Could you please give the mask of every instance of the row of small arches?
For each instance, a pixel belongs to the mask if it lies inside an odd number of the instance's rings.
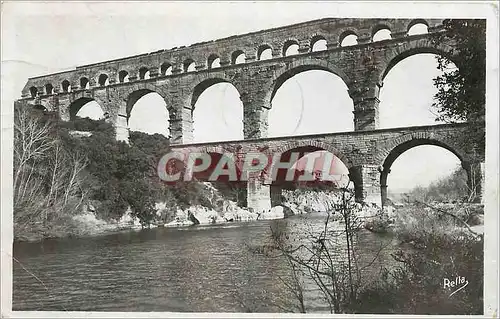
[[[357,45],[357,34],[353,31],[346,31],[340,37],[339,45],[343,47],[348,46]],[[287,56],[299,54],[299,43],[295,40],[289,40],[284,43],[282,51],[282,56]],[[391,31],[388,27],[380,26],[372,36],[372,41],[375,42],[391,39]],[[325,38],[321,36],[316,36],[311,39],[311,44],[310,51],[315,52],[327,49],[327,42]],[[267,60],[273,58],[272,46],[265,44],[257,48],[257,60]],[[419,22],[412,25],[408,30],[407,35],[424,34],[428,32],[428,27],[424,22]],[[246,59],[245,53],[241,50],[236,50],[231,55],[231,64],[236,64],[245,63]],[[220,67],[220,57],[215,54],[208,56],[207,63],[208,69],[211,69]],[[167,76],[172,74],[173,66],[169,63],[165,62],[160,67],[158,71],[160,76]],[[186,59],[183,64],[183,72],[191,72],[196,70],[196,65],[193,59]],[[137,77],[139,80],[150,79],[150,70],[146,67],[141,67],[138,72]],[[124,70],[120,70],[117,76],[117,83],[124,83],[129,82],[129,73]],[[98,76],[97,82],[98,86],[105,86],[109,85],[109,76],[103,73]],[[88,78],[82,77],[79,84],[79,89],[90,89],[90,82]],[[71,92],[71,86],[69,80],[64,80],[61,84],[61,91],[65,93]],[[52,84],[47,83],[44,88],[45,94],[49,95],[54,93],[54,88]],[[31,97],[36,97],[38,94],[38,89],[31,86],[30,91]]]

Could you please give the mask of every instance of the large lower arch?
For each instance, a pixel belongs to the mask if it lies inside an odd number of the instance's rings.
[[[89,110],[82,116],[87,117],[94,119],[100,119],[105,115],[105,111],[99,103],[95,99],[88,97],[80,97],[72,102],[68,107],[69,113],[69,120],[74,120],[82,115],[81,111]]]
[[[203,80],[194,86],[190,102],[191,106],[191,114],[193,122],[193,134],[195,142],[211,142],[225,140],[239,140],[243,139],[243,104],[240,97],[240,92],[236,86],[228,80],[222,77],[216,77]]]
[[[129,93],[129,94],[126,100],[125,115],[126,115],[128,129],[130,129],[147,133],[159,133],[168,136],[169,134],[169,126],[170,116],[168,107],[165,101],[165,97],[152,88],[139,88]],[[139,108],[137,106],[141,104]],[[136,117],[138,118],[136,122]]]
[[[457,156],[462,161],[470,162],[473,159],[469,156],[468,152],[457,144],[460,139],[459,136],[451,135],[451,133],[442,136],[432,131],[426,132],[418,132],[408,133],[388,141],[378,147],[379,151],[374,158],[375,164],[383,167],[385,163],[391,164],[401,153],[410,148],[421,145],[429,145],[440,146],[448,150]]]
[[[210,158],[210,164],[207,169],[202,171],[193,173],[193,177],[200,181],[205,181],[219,183],[223,183],[228,184],[233,183],[235,184],[239,182],[241,177],[241,169],[237,166],[235,162],[236,158],[229,153],[225,152],[221,152],[207,151],[202,154],[207,154]],[[236,176],[231,176],[225,172],[215,172],[215,169],[222,163],[226,163],[222,169],[234,170],[236,172]],[[195,164],[199,166],[199,163]],[[233,179],[230,177],[236,177]]]
[[[388,197],[387,186],[388,177],[393,164],[401,155],[410,150],[420,146],[436,146],[444,149],[455,155],[458,160],[467,173],[468,181],[467,185],[472,185],[472,169],[467,155],[463,153],[463,151],[445,141],[432,138],[424,138],[420,137],[420,138],[405,139],[385,150],[386,155],[380,166],[379,172],[380,172],[380,188],[382,206],[386,204]]]
[[[310,152],[319,150],[326,151],[334,155],[341,160],[348,169],[354,166],[353,162],[339,150],[331,145],[331,144],[319,141],[313,141],[305,143],[300,141],[294,141],[292,140],[282,144],[273,150],[280,154],[283,154],[292,150],[297,149],[304,149],[304,150],[308,149]]]
[[[277,156],[271,155],[274,160],[278,160],[283,163],[293,161],[291,168],[294,173],[291,177],[289,169],[278,169],[277,163],[272,162],[266,171],[267,184],[270,184],[270,190],[271,206],[281,205],[282,195],[282,189],[293,189],[310,186],[319,187],[322,189],[328,189],[344,187],[355,188],[360,182],[349,173],[353,163],[336,149],[326,143],[318,142],[307,143],[291,142],[278,147],[276,151]],[[305,174],[306,179],[302,180],[300,176]],[[293,152],[297,154],[292,158]]]

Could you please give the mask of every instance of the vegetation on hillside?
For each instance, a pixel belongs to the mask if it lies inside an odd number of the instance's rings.
[[[70,232],[72,228],[71,217],[79,212],[84,202],[89,196],[88,186],[89,182],[84,173],[84,169],[88,163],[84,155],[76,150],[72,151],[65,147],[64,141],[56,134],[53,126],[38,114],[32,113],[25,109],[15,108],[14,135],[13,209],[14,213],[14,234],[16,238],[26,239],[31,234],[35,233],[42,237],[53,236]]]
[[[131,132],[128,144],[115,140],[113,126],[103,120],[79,119],[69,122],[59,121],[53,113],[36,112],[27,108],[15,108],[14,170],[14,234],[16,239],[56,237],[78,233],[78,226],[72,221],[72,217],[81,212],[87,202],[92,205],[98,218],[106,220],[118,220],[130,208],[132,217],[138,217],[143,225],[147,226],[156,216],[155,202],[167,202],[172,209],[183,208],[198,204],[212,208],[211,195],[204,185],[195,181],[166,185],[157,177],[157,164],[160,158],[170,150],[168,139],[160,134],[149,135],[141,132]],[[91,136],[78,132],[91,132]]]
[[[407,201],[411,202],[416,201],[429,203],[432,202],[445,202],[454,203],[466,201],[468,198],[471,190],[467,184],[467,174],[460,166],[450,175],[432,183],[428,187],[418,186],[406,193]]]

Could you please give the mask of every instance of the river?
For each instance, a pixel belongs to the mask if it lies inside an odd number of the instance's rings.
[[[160,311],[183,312],[274,312],[290,310],[294,299],[280,278],[288,278],[290,273],[285,258],[275,258],[252,252],[250,248],[265,244],[271,233],[271,226],[305,234],[305,228],[317,229],[322,226],[326,216],[320,212],[278,220],[256,221],[217,225],[176,228],[158,228],[147,230],[120,232],[96,237],[53,239],[37,243],[14,243],[13,280],[13,310],[96,311]],[[383,248],[367,274],[367,280],[377,279],[379,267],[391,264],[390,254],[398,247],[397,241],[390,236],[371,233],[361,229],[356,236],[357,250],[361,260],[368,262]],[[306,304],[308,312],[329,312],[315,286],[308,284]],[[343,241],[339,241],[338,252],[342,252]]]

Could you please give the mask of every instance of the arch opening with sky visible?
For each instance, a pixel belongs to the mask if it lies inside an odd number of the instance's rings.
[[[316,36],[312,38],[311,43],[311,52],[314,52],[327,50],[327,42],[325,38],[321,36]]]
[[[444,74],[444,72],[437,69],[437,59],[438,55],[429,53],[419,53],[405,58],[394,65],[385,76],[383,80],[383,85],[380,91],[379,98],[379,129],[414,126],[444,124],[444,122],[436,121],[437,116],[437,111],[432,105],[434,101],[434,96],[437,92],[433,79]],[[454,66],[445,72],[451,72],[457,68]]]
[[[406,193],[418,187],[427,187],[434,183],[446,178],[450,176],[457,171],[463,176],[463,183],[457,187],[462,191],[464,196],[467,196],[466,188],[467,174],[461,165],[461,159],[451,151],[441,146],[433,145],[430,143],[421,143],[420,145],[414,146],[408,146],[402,145],[402,151],[394,151],[393,156],[389,155],[384,164],[384,168],[388,170],[389,174],[381,173],[381,185],[387,185],[387,190],[388,198],[392,200],[399,201],[403,200],[402,194]]]
[[[193,142],[197,143],[232,140],[241,140],[244,138],[243,131],[243,105],[238,90],[230,83],[220,80],[208,80],[199,84],[195,89],[193,96],[192,106],[193,130]]]
[[[411,24],[409,28],[407,33],[409,36],[413,35],[424,34],[428,33],[428,28],[427,23],[423,20],[417,19],[414,24]]]
[[[262,45],[258,48],[257,55],[258,60],[265,60],[272,59],[272,49],[269,45],[265,44],[266,45]]]
[[[149,134],[161,134],[168,138],[170,133],[169,128],[169,120],[170,118],[166,103],[160,94],[154,91],[143,89],[145,90],[134,91],[129,97],[127,104],[127,111],[128,127],[130,131],[137,131]]]
[[[436,109],[432,106],[437,89],[434,85],[433,79],[442,75],[443,71],[437,70],[437,55],[429,53],[419,53],[405,58],[395,64],[385,76],[379,96],[379,129],[402,127],[443,124],[444,122],[436,121],[437,115]],[[418,186],[426,186],[453,173],[458,164],[456,156],[450,152],[440,147],[425,145],[407,151],[397,159],[387,179],[388,194],[399,194]],[[433,162],[428,161],[435,158]]]
[[[71,104],[69,108],[70,116],[70,120],[76,119],[77,117],[82,118],[89,118],[93,120],[99,120],[104,118],[104,112],[101,106],[96,101],[91,98],[81,98],[76,100]]]
[[[331,72],[312,68],[313,69],[301,72],[285,80],[276,90],[271,102],[271,108],[269,112],[268,129],[268,137],[315,134],[354,131],[354,107],[353,102],[348,93],[347,86],[340,77]]]

